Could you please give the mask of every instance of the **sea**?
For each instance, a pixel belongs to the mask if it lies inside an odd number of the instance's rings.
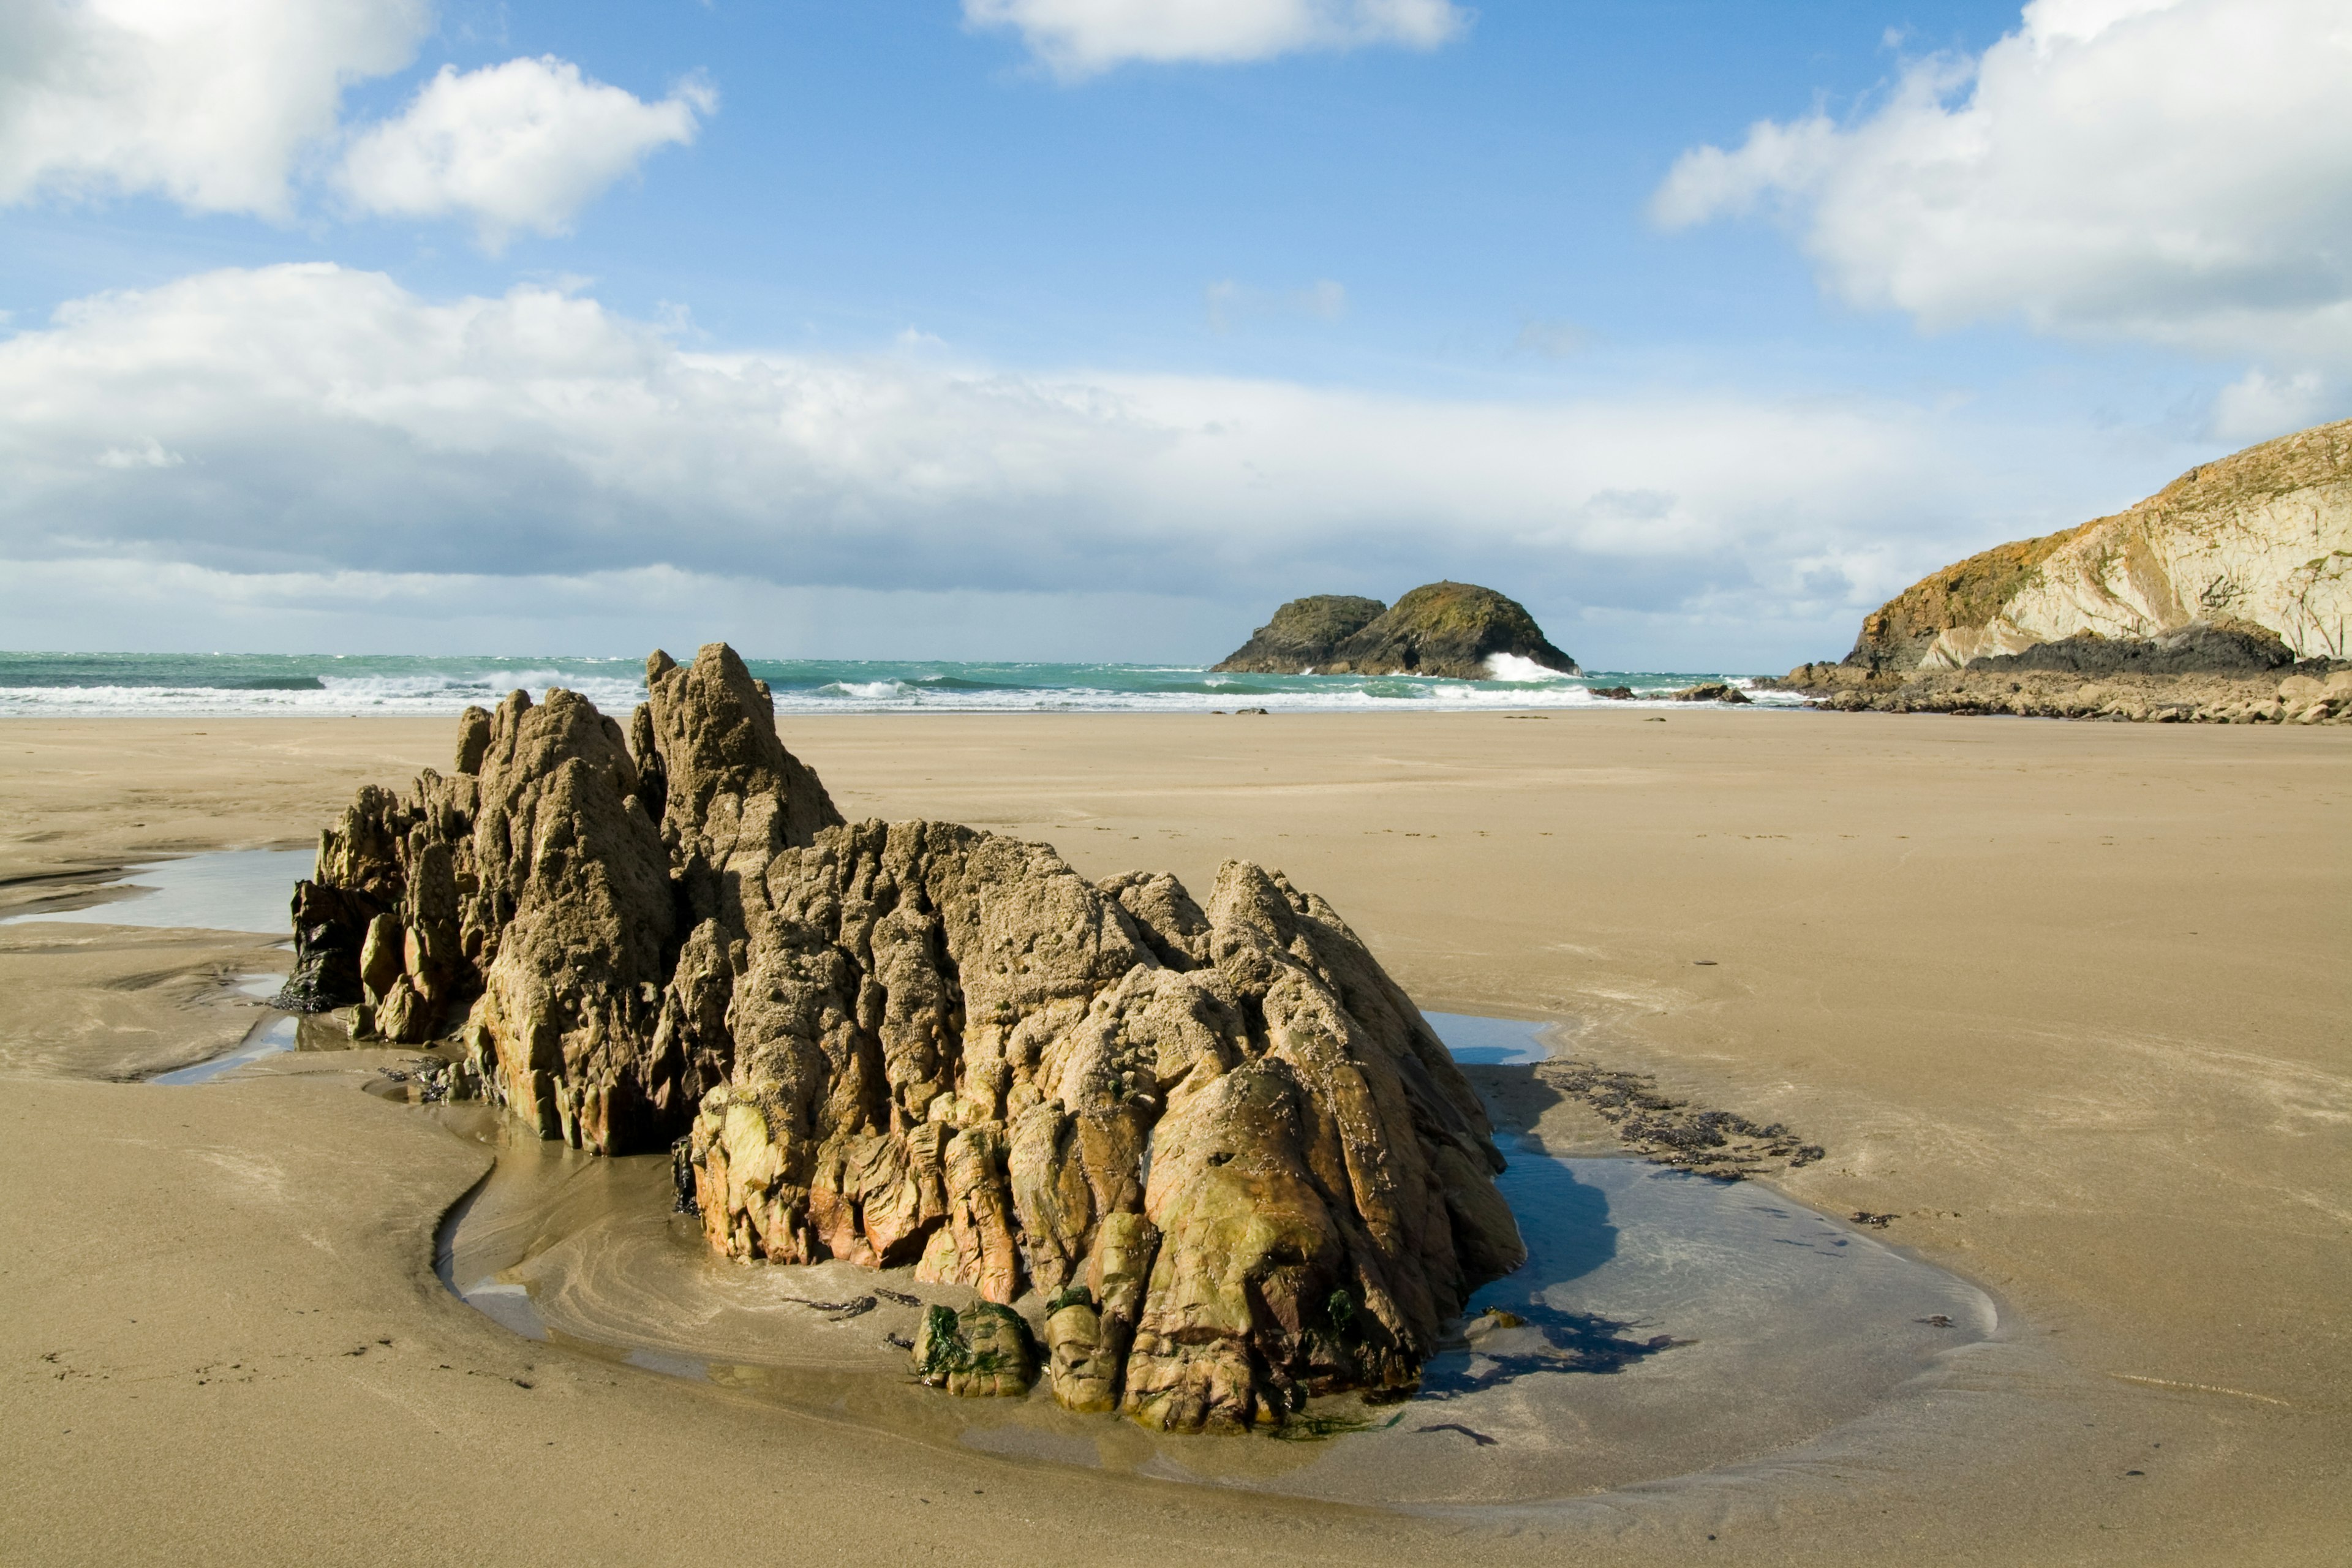
[[[1287,711],[1352,711],[1601,709],[1622,705],[1592,695],[1596,688],[1629,687],[1643,705],[1663,704],[1671,690],[1716,680],[1747,689],[1749,678],[1717,672],[1592,671],[1568,678],[1504,655],[1493,662],[1496,679],[1476,681],[1402,676],[1220,674],[1194,665],[747,659],[750,669],[771,686],[779,713],[877,712],[1204,711],[1257,708]],[[471,705],[490,706],[519,687],[539,701],[551,686],[577,690],[606,712],[623,716],[646,696],[642,660],[635,658],[282,655],[0,653],[0,716],[450,716]],[[1759,707],[1794,707],[1799,698],[1760,690],[1752,697]]]

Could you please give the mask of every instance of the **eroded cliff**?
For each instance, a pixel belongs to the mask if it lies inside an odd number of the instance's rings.
[[[2293,434],[2200,467],[2126,511],[2042,538],[1999,546],[1932,574],[1866,617],[1846,666],[1900,677],[1916,670],[1960,668],[1978,658],[2018,654],[2036,646],[2087,634],[2109,639],[2149,642],[2201,623],[2224,631],[2265,631],[2298,658],[2344,658],[2352,647],[2352,420]]]

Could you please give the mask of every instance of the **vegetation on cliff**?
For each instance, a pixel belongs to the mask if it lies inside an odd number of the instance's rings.
[[[1923,668],[1952,668],[2080,635],[2147,642],[2197,625],[2274,637],[2298,658],[2344,658],[2352,647],[2352,420],[2279,437],[2193,469],[2126,511],[2041,538],[2000,545],[1932,574],[1868,616],[1844,666],[1899,679]],[[2217,641],[2210,643],[2226,660],[2236,657]]]

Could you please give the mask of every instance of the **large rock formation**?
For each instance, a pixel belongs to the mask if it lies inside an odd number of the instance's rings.
[[[1323,594],[1295,599],[1281,605],[1268,623],[1256,630],[1244,646],[1213,668],[1220,671],[1258,673],[1301,674],[1327,670],[1349,638],[1384,614],[1389,606],[1375,598]]]
[[[2352,420],[2283,437],[2194,469],[2126,511],[2036,540],[1999,546],[1931,574],[1866,617],[1854,647],[1842,662],[1807,664],[1766,685],[1806,692],[1836,709],[2244,722],[2327,722],[2352,717],[2340,689],[2326,684],[2347,657],[2347,618],[2352,618]]]
[[[1499,655],[1524,659],[1540,668],[1570,674],[1579,671],[1574,659],[1550,643],[1523,606],[1489,588],[1443,581],[1414,589],[1385,610],[1377,600],[1322,595],[1288,602],[1239,649],[1213,668],[1218,671],[1256,673],[1411,674],[1465,679],[1493,679],[1496,672],[1490,660]]]
[[[1255,865],[1227,863],[1204,909],[1165,874],[1086,882],[1048,847],[939,822],[845,824],[818,781],[778,741],[766,692],[723,645],[681,668],[656,653],[628,735],[572,692],[467,714],[454,775],[425,773],[406,797],[370,788],[322,839],[318,880],[298,889],[299,998],[361,1001],[364,1028],[412,1042],[457,1028],[488,1091],[545,1136],[617,1154],[671,1141],[713,1247],[740,1258],[918,1266],[918,1278],[969,1287],[988,1303],[1043,1298],[1049,1374],[1063,1403],[1183,1429],[1277,1421],[1312,1391],[1408,1387],[1475,1286],[1518,1266],[1525,1251],[1491,1177],[1502,1165],[1476,1097],[1412,1004],[1329,907]],[[1005,1392],[1030,1375],[1019,1321],[972,1312],[927,1324],[919,1373],[961,1392]]]
[[[2018,654],[2039,645],[2089,634],[2113,641],[2155,641],[2202,623],[2221,632],[2268,634],[2297,658],[2344,658],[2352,646],[2352,420],[2284,437],[2193,469],[2128,510],[2039,539],[1998,546],[1929,575],[1866,617],[1846,667],[1890,674],[1963,667],[1982,657]]]

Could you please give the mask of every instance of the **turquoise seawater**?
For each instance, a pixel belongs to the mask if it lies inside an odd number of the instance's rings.
[[[1562,678],[1518,663],[1511,678],[1473,682],[1411,677],[1220,675],[1199,666],[751,659],[750,668],[771,685],[780,712],[1190,710],[1254,707],[1289,710],[1605,707],[1592,688],[1625,686],[1652,700],[1703,680],[1744,679],[1711,672],[1594,672]],[[642,661],[634,658],[0,653],[0,716],[453,715],[468,705],[489,706],[518,687],[540,700],[550,686],[574,689],[609,713],[624,714],[645,696]],[[1776,693],[1758,693],[1759,705],[1780,705]]]

